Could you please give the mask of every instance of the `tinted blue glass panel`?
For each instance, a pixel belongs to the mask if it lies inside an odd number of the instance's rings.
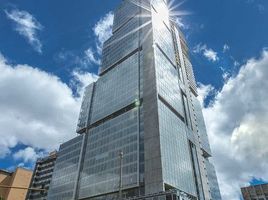
[[[207,167],[207,172],[209,183],[210,189],[212,200],[220,200],[222,199],[221,196],[218,183],[215,169],[213,165],[209,160],[205,159],[206,169]]]
[[[83,136],[81,135],[71,140],[60,146],[60,148],[53,173],[52,179],[48,195],[48,199],[51,200],[61,200],[72,199],[75,189],[75,184],[77,179],[80,154],[81,150]]]
[[[163,0],[157,0],[157,5],[161,5],[157,7],[159,7],[160,13],[155,11],[156,10],[152,9],[152,18],[153,30],[153,34],[154,42],[158,44],[174,65],[175,63],[175,54],[172,36],[171,32],[169,29],[169,23],[167,19],[165,19],[165,11],[164,14],[161,14],[161,10],[165,10],[165,8],[162,8],[164,3]]]
[[[181,91],[179,86],[178,73],[177,71],[169,61],[163,54],[159,49],[158,47],[155,47],[155,64],[156,68],[157,78],[158,93],[182,116],[184,116],[183,105]]]
[[[89,118],[90,104],[91,104],[93,91],[94,83],[91,84],[85,88],[84,96],[83,99],[80,111],[77,127],[77,132],[78,132],[83,129],[86,128],[87,124],[88,116]]]
[[[81,174],[79,194],[80,198],[88,197],[111,192],[118,191],[119,175],[119,153],[121,149],[124,153],[123,162],[123,188],[138,186],[139,180],[138,181],[139,174],[138,168],[139,162],[139,138],[138,109],[136,108],[108,121],[89,131],[89,133],[85,155],[83,167]]]
[[[186,72],[187,78],[189,85],[196,94],[197,92],[197,88],[195,78],[193,71],[193,68],[191,63],[187,57],[185,56],[183,56],[185,65]]]
[[[189,149],[188,142],[185,130],[185,124],[168,108],[160,101],[158,101],[159,111],[159,120],[161,153],[163,173],[164,182],[189,194],[196,195],[194,180],[193,168],[192,167],[190,153]]]
[[[201,142],[201,146],[207,153],[211,154],[211,151],[209,142],[208,137],[204,120],[201,106],[199,101],[196,97],[192,95],[193,102],[192,100],[192,102],[194,106],[195,110],[196,119],[197,123],[198,133],[200,137]]]
[[[102,59],[101,72],[105,71],[107,69],[119,61],[139,47],[139,32],[137,28],[139,27],[139,19],[140,18],[136,17],[132,19],[125,25],[119,30],[108,40],[104,43],[103,50]]]
[[[139,12],[139,7],[135,4],[138,4],[138,1],[136,0],[126,0],[128,1],[123,1],[120,6],[116,9],[114,17],[113,30],[114,31],[115,31],[121,27],[128,21],[133,17]]]
[[[139,99],[139,52],[133,55],[110,71],[99,79],[96,84],[92,110],[91,124],[120,109],[132,103],[137,99]]]

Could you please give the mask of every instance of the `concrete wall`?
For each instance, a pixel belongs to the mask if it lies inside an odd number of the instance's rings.
[[[0,185],[10,185],[10,183],[12,179],[12,173],[8,174],[10,173],[6,173],[1,171],[0,174]],[[5,200],[7,197],[7,195],[9,191],[9,189],[0,188],[0,197],[4,198]]]
[[[15,172],[14,173],[6,174],[1,173],[0,176],[0,184],[3,185],[14,187],[25,187],[25,188],[29,187],[32,175],[32,171],[21,168],[17,168]],[[4,199],[5,200],[25,200],[27,193],[28,190],[11,188],[13,189],[0,189],[0,197],[3,197]]]

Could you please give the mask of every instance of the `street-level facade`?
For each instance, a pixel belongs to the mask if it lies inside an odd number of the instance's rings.
[[[197,98],[197,88],[186,42],[183,35],[176,24],[170,19],[167,1],[163,0],[123,0],[114,13],[113,35],[104,43],[98,81],[86,87],[81,108],[77,129],[78,137],[61,145],[49,193],[49,200],[78,199],[93,200],[106,199],[118,199],[120,172],[122,168],[122,182],[123,197],[129,197],[157,193],[176,189],[184,199],[212,200],[221,200],[214,168],[210,161],[211,153],[200,103]],[[122,150],[123,160],[121,169],[119,154]]]

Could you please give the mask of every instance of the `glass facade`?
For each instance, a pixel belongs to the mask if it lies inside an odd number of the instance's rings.
[[[123,183],[122,181],[123,188],[126,188],[138,186],[139,180],[139,121],[138,108],[135,108],[94,128],[89,131],[83,166],[80,178],[79,198],[83,198],[118,191],[119,175],[120,168],[119,165],[119,152],[122,150],[124,154],[123,161]]]
[[[153,31],[153,35],[154,41],[161,49],[168,58],[172,63],[174,66],[175,64],[175,52],[174,52],[172,36],[171,32],[169,28],[169,21],[165,19],[165,13],[163,13],[164,8],[162,7],[166,7],[164,2],[162,1],[164,0],[155,0],[153,5],[155,9],[156,10],[152,9],[152,17]]]
[[[194,171],[194,175],[197,189],[196,192],[197,190],[197,195],[199,199],[199,200],[203,200],[205,199],[204,194],[203,188],[202,185],[202,180],[201,175],[200,168],[198,160],[197,152],[196,147],[192,142],[189,142],[190,149],[191,153],[191,155]]]
[[[122,179],[123,197],[130,197],[161,192],[171,189],[176,189],[185,199],[204,200],[218,200],[215,192],[218,186],[211,185],[216,180],[211,163],[204,163],[211,155],[201,108],[196,96],[194,75],[187,51],[187,46],[176,26],[169,18],[169,12],[165,0],[124,0],[116,11],[114,17],[113,34],[104,44],[99,80],[87,87],[84,95],[77,127],[77,132],[82,135],[61,145],[53,176],[48,200],[118,200],[120,171],[120,163],[119,152],[123,150]],[[206,189],[208,181],[211,188]]]
[[[187,56],[185,55],[183,55],[183,57],[185,65],[185,69],[188,82],[190,88],[192,92],[195,92],[193,93],[197,94],[197,88],[194,75],[192,65]]]
[[[86,128],[88,119],[89,112],[91,104],[93,92],[94,87],[94,83],[91,84],[85,88],[85,90],[81,107],[78,121],[77,128],[77,132],[79,132]]]
[[[120,109],[132,103],[137,99],[139,99],[139,52],[136,53],[128,58],[113,69],[108,73],[103,75],[97,82],[95,87],[95,91],[92,109],[91,124]]]
[[[79,170],[79,162],[81,151],[83,135],[81,135],[61,145],[60,148],[53,173],[53,175],[48,195],[48,199],[51,200],[62,200],[73,199],[75,195],[76,185],[76,181],[78,176]]]
[[[140,3],[139,2],[135,0],[133,0],[128,1],[123,1],[121,5],[116,9],[114,17],[113,29],[113,33],[114,32],[120,28],[122,26],[128,22],[128,21],[139,13],[139,7],[135,5]]]
[[[139,33],[138,29],[139,25],[139,17],[134,17],[126,24],[121,28],[109,39],[104,43],[103,50],[102,59],[101,72],[105,71],[106,70],[110,67],[114,65],[119,61],[131,53],[135,50],[139,48]]]
[[[155,64],[156,68],[157,78],[158,93],[182,116],[184,116],[183,105],[181,91],[179,85],[178,75],[177,71],[174,67],[164,55],[157,46],[155,49]]]
[[[207,168],[207,172],[209,183],[211,196],[212,200],[220,200],[222,199],[221,196],[218,183],[215,169],[212,163],[207,159],[205,159],[205,163]]]
[[[156,23],[156,24],[152,26],[156,27],[160,24],[163,25],[160,22],[164,22],[168,27],[170,27],[169,12],[167,4],[167,1],[165,0],[153,0],[149,1],[151,2],[152,9],[151,11],[153,11],[154,10],[157,14],[157,21],[154,22],[158,22],[160,23],[158,24]],[[156,17],[155,16],[152,12],[152,18]],[[152,20],[154,21],[154,19]]]
[[[170,185],[183,191],[196,196],[196,191],[194,183],[194,176],[192,168],[190,155],[187,138],[185,130],[185,126],[183,122],[168,108],[159,100],[159,125],[160,133],[161,149],[161,153],[163,169],[163,176],[165,183]]]
[[[194,96],[192,96],[194,107],[196,111],[196,118],[198,131],[199,137],[200,135],[201,146],[205,152],[211,155],[210,145],[209,144],[208,137],[204,120],[202,112],[202,109],[199,100]]]

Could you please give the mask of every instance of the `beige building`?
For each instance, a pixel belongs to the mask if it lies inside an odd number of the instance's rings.
[[[25,189],[18,189],[21,188],[27,188],[29,187],[32,175],[32,171],[25,169],[21,168],[17,168],[14,172],[9,172],[4,170],[0,170],[0,187],[1,185],[0,189],[0,199],[3,200],[25,200],[27,194],[27,190]],[[20,188],[3,188],[3,186],[18,187]]]

